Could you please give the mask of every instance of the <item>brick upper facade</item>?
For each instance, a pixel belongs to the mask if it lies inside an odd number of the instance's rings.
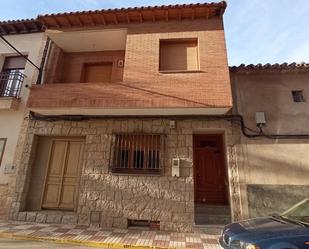
[[[96,31],[101,30],[126,29],[125,61],[123,71],[123,80],[118,75],[113,83],[85,83],[69,76],[71,72],[59,65],[59,58],[53,63],[48,64],[46,76],[50,75],[53,69],[55,77],[51,80],[45,77],[41,85],[35,85],[31,87],[30,95],[27,106],[35,111],[68,108],[132,108],[221,108],[230,109],[232,105],[231,93],[222,15],[218,14],[210,17],[192,19],[160,21],[151,22],[110,24],[106,26],[99,25],[95,27]],[[159,72],[160,50],[160,39],[197,39],[199,70],[193,71]],[[80,31],[92,31],[94,27],[84,26],[73,30]],[[58,76],[64,73],[71,82],[61,80]],[[60,26],[57,30],[72,31],[68,28],[64,29]],[[60,114],[69,114],[63,110]],[[174,6],[175,10],[182,7]],[[64,55],[71,56],[64,51]],[[81,73],[76,71],[75,76]]]

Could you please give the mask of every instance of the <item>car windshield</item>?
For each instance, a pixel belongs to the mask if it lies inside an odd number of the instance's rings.
[[[287,218],[293,220],[300,222],[304,224],[309,225],[309,199],[306,199],[296,205],[287,211],[282,214],[282,216]]]

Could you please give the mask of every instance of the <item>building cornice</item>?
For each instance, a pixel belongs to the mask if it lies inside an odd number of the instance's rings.
[[[0,21],[0,35],[5,35],[20,34],[33,33],[40,32],[44,31],[43,28],[42,24],[40,23],[38,19],[23,19],[19,20]]]
[[[309,63],[289,63],[291,64],[286,63],[278,64],[279,63],[273,64],[268,64],[270,63],[266,64],[255,64],[257,65],[251,64],[248,65],[242,64],[238,66],[231,66],[230,68],[230,72],[239,73],[274,73],[278,72],[282,73],[289,72],[309,72]]]
[[[201,3],[193,4],[171,5],[154,6],[116,9],[108,9],[89,11],[68,12],[44,15],[40,15],[38,19],[47,29],[60,28],[85,27],[123,24],[138,23],[165,21],[174,21],[202,19],[208,19],[216,16],[222,18],[227,5],[225,1],[217,3]]]

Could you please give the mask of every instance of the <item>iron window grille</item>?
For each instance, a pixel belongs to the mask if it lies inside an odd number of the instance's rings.
[[[116,173],[151,174],[160,174],[162,167],[162,151],[164,140],[163,135],[157,134],[114,134],[112,141],[111,156],[110,167],[112,172]]]
[[[12,97],[19,98],[25,76],[23,73],[23,70],[17,69],[13,69],[11,70],[7,70],[3,72],[0,73],[0,97]]]

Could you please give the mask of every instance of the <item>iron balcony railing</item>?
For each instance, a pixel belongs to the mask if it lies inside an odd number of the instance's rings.
[[[3,72],[0,73],[0,97],[14,97],[19,98],[25,76],[23,73],[18,70]]]

